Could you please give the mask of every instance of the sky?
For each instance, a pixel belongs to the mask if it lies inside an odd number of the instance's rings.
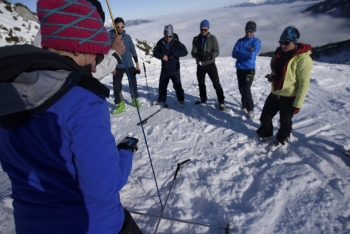
[[[206,9],[212,7],[222,7],[227,6],[238,3],[244,2],[244,0],[217,0],[213,1],[191,0],[184,0],[168,1],[160,0],[144,1],[146,0],[121,1],[109,0],[112,12],[113,18],[120,16],[125,20],[146,19],[156,16],[167,14],[186,12],[191,10],[195,10]],[[18,2],[23,4],[27,6],[31,11],[36,12],[36,6],[37,0],[9,0],[9,2],[14,3]],[[106,19],[110,19],[109,12],[106,1],[100,0],[106,15]]]

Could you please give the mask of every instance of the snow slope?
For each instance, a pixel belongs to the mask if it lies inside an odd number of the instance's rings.
[[[181,60],[181,70],[183,86],[186,94],[185,108],[178,107],[174,91],[170,81],[168,97],[169,108],[161,111],[147,122],[144,127],[163,203],[164,203],[173,179],[177,163],[187,159],[192,159],[178,173],[163,216],[223,227],[228,223],[235,228],[235,233],[350,233],[350,161],[340,152],[350,148],[349,128],[350,104],[350,65],[334,65],[315,62],[308,96],[300,112],[294,119],[293,141],[273,153],[269,152],[267,143],[260,143],[255,140],[255,131],[259,125],[259,118],[265,99],[270,91],[270,86],[264,77],[269,71],[269,58],[257,57],[256,79],[252,87],[253,98],[256,104],[255,117],[249,121],[240,111],[240,96],[237,86],[234,64],[235,60],[228,57],[217,58],[219,74],[226,98],[227,112],[218,111],[216,95],[211,83],[207,77],[208,104],[202,105],[193,105],[198,93],[196,77],[196,68],[194,60]],[[122,203],[129,210],[158,215],[161,213],[159,201],[141,128],[136,125],[138,118],[136,110],[132,107],[126,77],[123,79],[123,92],[127,105],[127,112],[116,116],[111,116],[112,131],[118,141],[128,134],[140,138],[139,149],[133,158],[133,168],[127,184],[121,192]],[[0,172],[0,233],[13,234],[14,230],[10,192],[10,184],[4,172]],[[158,233],[225,233],[220,230],[161,220]],[[151,64],[147,64],[147,82],[152,101],[156,100],[160,64],[159,60],[151,59]],[[145,76],[142,72],[138,77],[138,85],[143,107],[139,110],[143,118],[157,110],[157,106],[149,107]],[[158,219],[134,214],[133,216],[142,229],[144,233],[153,233]],[[103,79],[104,84],[112,90],[112,76]],[[274,118],[275,131],[279,130],[279,117]],[[113,107],[113,96],[108,100]]]

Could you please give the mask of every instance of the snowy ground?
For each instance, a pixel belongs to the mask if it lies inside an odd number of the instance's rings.
[[[344,149],[350,149],[349,125],[350,105],[350,66],[315,62],[308,96],[300,112],[294,119],[293,142],[273,153],[269,151],[267,143],[260,143],[255,140],[255,131],[259,125],[259,118],[265,99],[270,91],[270,86],[264,77],[269,71],[269,58],[257,58],[256,77],[252,87],[256,115],[252,120],[246,119],[240,110],[240,98],[235,74],[234,59],[227,57],[217,58],[219,74],[226,98],[227,112],[218,111],[216,95],[208,76],[207,87],[209,102],[205,105],[193,105],[199,93],[196,78],[196,68],[194,60],[181,60],[181,70],[183,86],[186,94],[185,108],[178,107],[174,91],[170,81],[168,97],[169,108],[161,111],[147,122],[144,127],[163,203],[165,202],[175,171],[177,163],[187,159],[192,159],[179,172],[163,216],[205,224],[225,227],[227,223],[236,230],[232,233],[350,233],[350,159],[341,154]],[[139,121],[136,110],[132,107],[126,77],[123,78],[123,91],[127,104],[127,112],[117,116],[111,116],[112,131],[118,141],[128,134],[140,138],[139,149],[134,157],[133,168],[128,183],[121,192],[122,203],[129,210],[158,215],[161,211],[148,155],[141,128],[135,124]],[[5,174],[0,171],[0,233],[13,234],[14,230],[10,192],[10,184]],[[224,233],[224,231],[162,220],[157,233]],[[152,64],[146,64],[149,90],[153,102],[157,97],[160,62],[152,60]],[[143,105],[140,111],[143,118],[157,110],[157,106],[149,107],[145,76],[142,72],[138,78],[138,85]],[[133,216],[142,229],[144,233],[153,233],[158,219],[134,214]],[[107,87],[112,88],[112,76],[103,79]],[[278,131],[279,121],[278,115],[274,120],[275,130]],[[113,108],[113,96],[108,100]]]

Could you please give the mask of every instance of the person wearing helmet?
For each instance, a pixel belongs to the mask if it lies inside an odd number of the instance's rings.
[[[292,117],[299,112],[305,100],[308,90],[310,82],[311,72],[313,66],[313,62],[310,56],[312,52],[312,48],[309,44],[297,43],[300,36],[298,29],[293,26],[286,27],[280,37],[279,43],[280,45],[276,50],[270,62],[271,70],[271,74],[268,74],[266,77],[271,84],[271,92],[266,100],[260,117],[261,125],[256,131],[260,140],[268,138],[273,135],[273,128],[272,119],[279,111],[280,117],[280,128],[276,136],[276,139],[270,149],[272,152],[284,145],[286,141],[290,140],[290,135],[292,128]]]

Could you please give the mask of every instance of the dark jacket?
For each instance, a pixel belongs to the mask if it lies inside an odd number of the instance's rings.
[[[196,60],[197,64],[202,63],[203,63],[203,67],[204,66],[215,62],[215,58],[219,56],[219,46],[216,37],[209,32],[206,37],[206,38],[203,49],[202,48],[202,37],[200,33],[198,36],[194,37],[192,44],[192,49],[191,53],[192,57],[197,59]],[[210,55],[210,59],[203,61],[202,62],[199,56],[198,53],[209,53]]]
[[[106,99],[110,91],[96,79],[91,76],[91,70],[79,66],[72,60],[52,52],[27,45],[0,47],[0,123],[0,159],[2,168],[8,175],[11,181],[16,233],[118,233],[121,229],[124,219],[124,210],[120,202],[119,192],[126,182],[131,170],[132,160],[132,153],[128,151],[118,150],[111,130],[109,107]]]
[[[160,39],[157,43],[153,51],[154,56],[162,61],[162,70],[170,73],[179,72],[180,68],[179,62],[179,58],[182,57],[186,56],[188,53],[186,48],[178,39],[177,35],[175,33],[173,39],[169,44],[169,48],[167,48],[167,43],[164,38]],[[168,61],[164,61],[163,59],[164,55],[167,55],[169,59]]]

